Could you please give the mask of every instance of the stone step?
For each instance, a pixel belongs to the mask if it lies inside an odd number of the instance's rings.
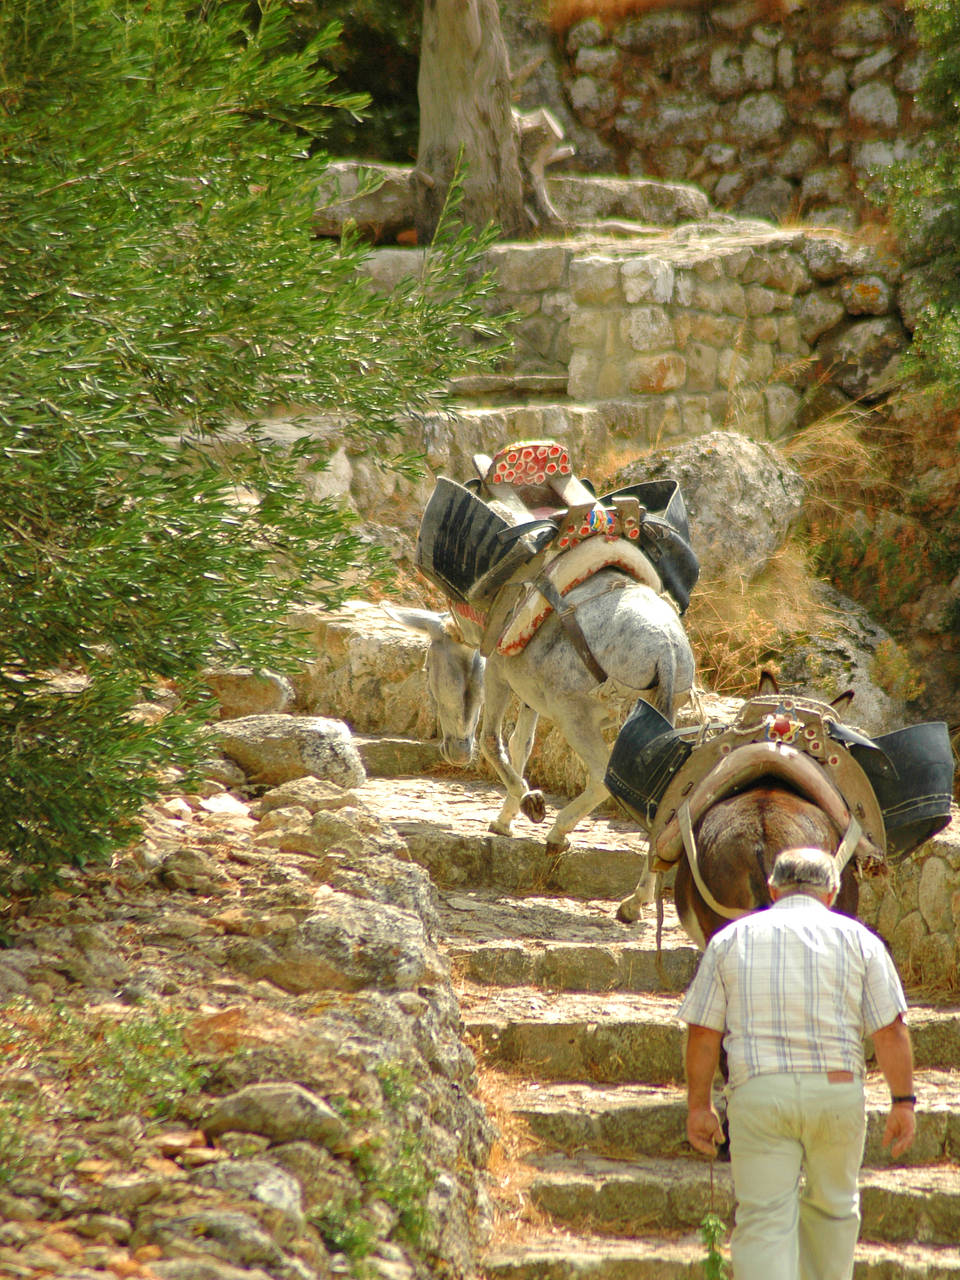
[[[685,1136],[686,1110],[684,1090],[679,1086],[618,1085],[505,1083],[499,1096],[511,1113],[521,1118],[534,1138],[568,1154],[583,1150],[610,1158],[629,1159],[639,1156],[668,1156],[693,1155]],[[916,1073],[917,1110],[917,1135],[901,1162],[916,1166],[946,1160],[960,1161],[960,1073],[926,1071]],[[871,1073],[867,1080],[867,1137],[864,1163],[868,1166],[887,1167],[890,1157],[881,1144],[889,1106],[889,1090],[879,1073]]]
[[[443,766],[439,739],[425,740],[389,735],[366,735],[354,732],[352,738],[368,775],[379,778],[394,778],[417,777]]]
[[[646,849],[638,844],[635,848],[616,843],[583,842],[558,855],[548,854],[542,838],[502,836],[464,832],[428,820],[399,818],[392,822],[406,842],[412,859],[428,870],[438,887],[498,886],[512,893],[555,891],[564,895],[588,898],[621,898],[631,892],[646,869]]]
[[[553,990],[591,992],[614,991],[683,991],[695,972],[699,954],[693,946],[677,949],[665,949],[658,960],[655,948],[631,943],[606,945],[569,942],[530,944],[505,939],[483,944],[448,944],[445,949],[457,977],[477,983],[493,985],[534,985]]]
[[[572,1228],[606,1231],[616,1235],[693,1230],[711,1210],[731,1224],[734,1200],[729,1165],[715,1164],[712,1169],[706,1159],[644,1158],[624,1162],[590,1156],[573,1159],[555,1154],[535,1159],[538,1171],[527,1188],[531,1202],[557,1222]],[[860,1172],[862,1239],[888,1244],[920,1240],[929,1244],[954,1246],[960,1237],[960,1167],[952,1163],[918,1167],[865,1168]]]
[[[572,847],[558,856],[547,852],[544,840],[550,824],[534,824],[522,816],[515,821],[516,835],[502,836],[491,833],[488,826],[501,807],[504,792],[486,782],[467,779],[452,783],[449,778],[424,776],[398,780],[371,776],[356,792],[385,821],[391,823],[407,842],[411,858],[427,869],[438,886],[445,889],[495,887],[512,894],[553,892],[580,899],[618,900],[631,892],[646,869],[646,843],[633,825],[613,817],[592,815],[577,826]],[[548,800],[551,810],[563,801]]]
[[[677,998],[650,994],[616,992],[601,994],[565,993],[557,996],[529,987],[499,990],[468,987],[459,992],[464,1028],[487,1065],[523,1072],[533,1079],[592,1082],[661,1084],[679,1082],[683,1079],[682,1030],[676,1019]]]
[[[492,1248],[483,1260],[484,1280],[701,1280],[706,1249],[695,1233],[686,1233],[675,1238],[633,1237],[624,1239],[606,1236],[539,1236],[519,1243]],[[893,1247],[862,1240],[855,1251],[854,1280],[960,1280],[960,1248],[908,1243]]]
[[[688,1233],[675,1239],[634,1237],[626,1239],[587,1235],[554,1237],[549,1236],[491,1249],[481,1261],[484,1280],[702,1280],[705,1247],[694,1233]]]
[[[657,929],[652,907],[636,924],[623,924],[616,919],[616,901],[589,901],[533,895],[518,899],[482,889],[471,893],[440,893],[445,949],[456,979],[486,985],[511,986],[538,986],[552,990],[589,991],[679,991],[686,987],[694,972],[700,955],[679,926],[672,903],[666,901],[659,956],[657,950]]]
[[[553,994],[531,987],[495,989],[467,984],[459,992],[464,1027],[488,1065],[523,1071],[533,1079],[609,1083],[662,1084],[683,1080],[683,1030],[676,1018],[677,996],[626,992]],[[960,1070],[960,1009],[915,1005],[908,1015],[917,1069]]]
[[[918,1069],[928,1069],[953,1070],[960,1069],[960,1005],[927,1005],[910,1000],[910,1008],[906,1017],[913,1043],[915,1064]]]
[[[566,372],[526,370],[503,370],[492,374],[461,376],[450,381],[451,396],[466,402],[500,406],[509,423],[512,414],[518,419],[521,430],[508,433],[508,439],[521,438],[528,431],[531,402],[561,402],[567,393],[568,376]]]

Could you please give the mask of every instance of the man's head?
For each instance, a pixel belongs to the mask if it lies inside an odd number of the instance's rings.
[[[816,848],[796,848],[783,851],[776,859],[768,881],[771,897],[775,900],[788,894],[803,893],[817,898],[829,905],[834,901],[839,889],[839,873],[835,858],[830,854]]]

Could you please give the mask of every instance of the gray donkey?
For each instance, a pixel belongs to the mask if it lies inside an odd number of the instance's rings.
[[[556,725],[588,771],[587,788],[559,811],[545,841],[550,852],[566,849],[570,831],[609,795],[604,779],[610,750],[603,733],[612,723],[605,693],[633,702],[644,694],[672,724],[678,708],[693,689],[694,656],[675,606],[651,587],[612,570],[601,570],[565,595],[564,604],[573,608],[583,637],[608,678],[603,686],[585,665],[555,613],[550,615],[522,651],[506,656],[495,651],[486,659],[465,639],[454,614],[395,607],[386,610],[396,620],[431,637],[426,668],[440,723],[443,755],[451,764],[466,765],[474,754],[477,725],[482,707],[481,750],[507,789],[506,799],[490,830],[508,835],[518,811],[537,823],[546,817],[543,793],[529,788],[524,775],[540,714]],[[522,705],[508,744],[505,738],[504,721],[512,693]]]

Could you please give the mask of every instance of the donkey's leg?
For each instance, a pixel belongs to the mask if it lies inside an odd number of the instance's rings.
[[[652,855],[648,844],[647,864],[633,892],[619,903],[616,914],[617,919],[626,923],[633,923],[642,918],[644,907],[648,905],[654,900],[655,886],[655,874],[651,869],[650,863]]]
[[[525,775],[526,766],[530,756],[539,717],[538,713],[526,704],[521,703],[516,723],[509,740],[509,759],[516,773],[521,776],[525,790],[520,803],[520,810],[533,822],[541,822],[545,819],[546,808],[542,790],[528,790]]]
[[[642,876],[633,892],[619,903],[616,913],[616,917],[620,922],[633,923],[642,918],[644,906],[648,905],[653,897],[651,888],[652,876],[649,866]]]
[[[529,707],[522,706],[514,732],[511,736],[509,749],[504,737],[503,725],[512,690],[488,665],[484,685],[484,706],[481,733],[481,751],[485,759],[490,763],[506,789],[507,794],[500,812],[490,825],[490,829],[499,834],[509,834],[512,822],[529,797],[538,794],[530,792],[521,771],[529,754],[537,717]]]
[[[644,694],[648,699],[672,725],[675,725],[677,712],[689,696],[687,691],[677,694],[677,666],[674,655],[667,649],[657,661],[657,678],[655,686]]]
[[[689,689],[677,690],[677,663],[672,653],[665,653],[657,663],[657,684],[647,695],[652,703],[671,724],[675,725],[678,711],[688,699],[692,700],[699,718],[705,719],[701,703],[692,683]],[[651,901],[653,875],[648,866],[633,893],[619,903],[616,915],[618,920],[628,923],[636,922],[642,915],[642,908]]]
[[[588,776],[587,785],[583,792],[572,800],[558,813],[546,839],[548,852],[559,852],[568,846],[568,833],[609,795],[604,780],[610,749],[603,736],[603,729],[608,720],[608,711],[592,697],[585,696],[564,705],[564,722],[558,724],[568,744],[584,764]]]

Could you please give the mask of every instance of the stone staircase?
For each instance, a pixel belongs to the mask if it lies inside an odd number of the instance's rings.
[[[634,926],[616,922],[616,903],[634,885],[645,862],[645,845],[631,825],[595,813],[576,832],[576,848],[548,860],[536,828],[524,820],[516,838],[493,836],[486,829],[500,796],[488,783],[427,774],[412,778],[370,777],[362,792],[367,803],[402,832],[416,861],[428,868],[441,894],[444,943],[458,990],[466,1035],[477,1053],[484,1096],[496,1098],[497,1122],[519,1138],[495,1170],[494,1183],[510,1190],[516,1210],[503,1213],[483,1262],[486,1280],[660,1280],[701,1276],[706,1255],[697,1228],[711,1209],[731,1224],[734,1203],[728,1166],[699,1158],[685,1142],[681,1027],[675,1017],[679,994],[694,971],[698,958],[667,903],[662,953],[657,957],[654,908]],[[932,1004],[914,992],[909,1017],[917,1060],[918,1134],[912,1150],[894,1167],[880,1147],[888,1093],[878,1073],[870,1074],[868,1140],[862,1180],[863,1227],[855,1267],[856,1280],[893,1280],[900,1277],[960,1280],[960,1007]]]

